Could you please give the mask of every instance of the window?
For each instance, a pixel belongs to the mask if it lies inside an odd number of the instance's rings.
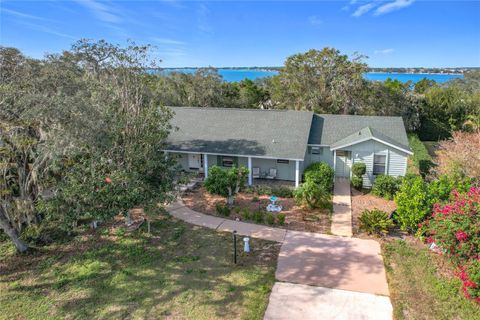
[[[379,155],[375,154],[374,156],[373,173],[375,175],[382,175],[386,173],[386,155]]]
[[[289,164],[289,160],[281,159],[277,159],[277,163],[282,164]]]
[[[310,147],[310,153],[313,154],[319,155],[322,154],[322,148],[320,147]]]
[[[233,167],[234,165],[234,158],[232,157],[222,157],[222,166],[225,167]]]

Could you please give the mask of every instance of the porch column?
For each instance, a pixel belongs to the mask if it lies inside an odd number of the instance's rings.
[[[334,174],[334,178],[336,175],[336,150],[334,150],[333,157],[333,164]]]
[[[252,158],[250,157],[248,157],[248,171],[249,169],[248,178],[248,184],[250,187],[253,183],[253,179],[252,166]]]
[[[208,176],[208,155],[206,154],[203,155],[204,165],[204,178],[206,179]]]
[[[299,160],[296,160],[295,163],[295,187],[297,188],[299,185],[300,174],[299,171]]]

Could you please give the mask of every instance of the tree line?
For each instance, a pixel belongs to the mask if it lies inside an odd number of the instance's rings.
[[[465,72],[464,78],[451,80],[444,84],[439,84],[432,80],[424,79],[414,84],[410,81],[403,83],[399,80],[373,81],[366,80],[363,76],[368,69],[364,56],[356,54],[350,57],[333,48],[326,48],[293,55],[287,58],[278,75],[253,81],[248,79],[232,83],[225,82],[214,68],[198,69],[194,74],[176,73],[151,76],[153,89],[165,105],[189,106],[308,110],[320,113],[392,116],[402,116],[408,131],[417,131],[423,140],[436,140],[449,137],[454,130],[469,130],[480,125],[480,71],[474,70]]]

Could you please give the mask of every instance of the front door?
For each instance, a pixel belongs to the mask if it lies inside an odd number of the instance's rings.
[[[201,168],[201,154],[188,154],[188,163],[189,169],[192,169],[197,170]]]
[[[337,150],[336,155],[336,162],[335,175],[339,177],[350,177],[350,172],[349,159],[350,155],[349,151]]]

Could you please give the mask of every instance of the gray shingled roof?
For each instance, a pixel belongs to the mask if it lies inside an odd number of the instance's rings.
[[[170,107],[175,113],[171,123],[175,127],[179,127],[178,131],[172,131],[167,141],[168,145],[167,150],[234,155],[255,156],[274,158],[303,160],[305,155],[311,126],[313,113],[297,111],[263,110],[219,108],[179,107]]]
[[[395,145],[406,150],[410,150],[407,136],[402,117],[367,116],[347,115],[314,114],[311,131],[308,144],[326,145],[330,146],[339,145],[340,141],[349,141],[365,128],[369,127],[371,135],[376,137],[381,140]]]
[[[377,139],[383,141],[396,147],[403,150],[410,151],[409,147],[404,145],[393,139],[381,133],[376,130],[369,127],[366,127],[342,139],[331,145],[331,149],[337,149],[343,146],[347,146],[371,139]]]

